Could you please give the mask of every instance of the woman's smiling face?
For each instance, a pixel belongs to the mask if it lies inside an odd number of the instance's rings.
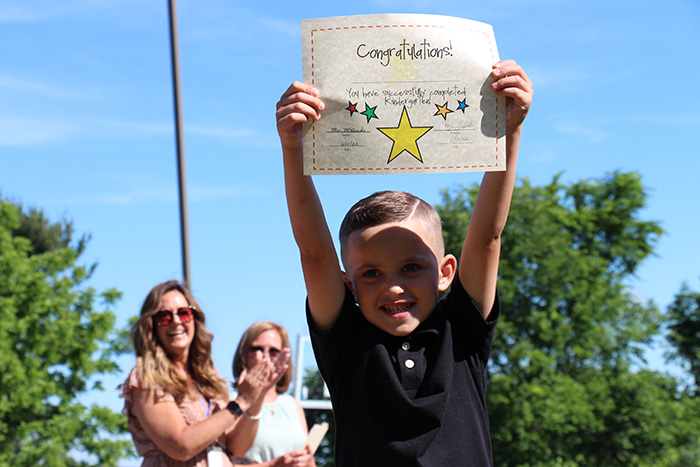
[[[174,314],[171,322],[165,326],[157,326],[157,335],[160,342],[166,352],[172,360],[178,360],[187,361],[190,346],[194,338],[195,332],[195,320],[193,319],[186,323],[183,323],[177,313],[178,309],[190,306],[183,294],[177,290],[172,290],[163,295],[159,311],[169,311]]]

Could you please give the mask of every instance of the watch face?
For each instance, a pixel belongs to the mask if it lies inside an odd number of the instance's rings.
[[[230,401],[227,406],[227,409],[233,414],[240,416],[242,415],[242,411],[239,405],[234,401]]]

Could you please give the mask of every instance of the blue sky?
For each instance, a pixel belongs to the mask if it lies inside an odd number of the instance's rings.
[[[651,193],[643,218],[660,221],[667,232],[658,244],[657,256],[647,261],[632,286],[641,299],[651,299],[665,309],[683,281],[700,290],[700,223],[698,219],[700,152],[695,144],[700,131],[700,100],[695,80],[700,73],[700,4],[693,0],[669,0],[664,2],[531,0],[418,2],[414,1],[360,1],[256,2],[179,0],[178,19],[188,187],[193,291],[206,312],[214,335],[214,361],[224,376],[230,377],[230,360],[241,333],[253,320],[270,319],[286,325],[292,336],[305,332],[303,280],[284,202],[280,150],[274,122],[275,102],[291,82],[302,77],[300,21],[305,18],[378,13],[425,13],[458,16],[493,24],[501,58],[514,58],[522,64],[534,82],[535,100],[525,126],[518,171],[535,184],[545,184],[562,171],[564,182],[601,176],[610,171],[639,171]],[[89,285],[99,290],[114,286],[124,293],[115,310],[120,326],[137,313],[148,290],[161,281],[181,277],[181,267],[167,9],[167,1],[123,0],[0,0],[0,194],[42,209],[53,219],[72,218],[77,231],[93,235],[82,261],[100,263]],[[404,189],[438,203],[440,190],[480,181],[482,174],[443,174],[439,175],[331,176],[315,178],[333,233],[354,201],[379,189]],[[93,397],[119,411],[122,404],[112,389],[123,377],[106,379],[108,392]],[[120,361],[127,371],[135,360],[129,355]]]

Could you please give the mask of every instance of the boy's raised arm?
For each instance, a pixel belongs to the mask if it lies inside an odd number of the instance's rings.
[[[324,107],[316,89],[299,82],[294,82],[282,96],[277,104],[276,120],[283,152],[286,196],[293,233],[300,252],[301,262],[307,290],[310,312],[317,325],[323,329],[329,329],[335,323],[341,308],[345,293],[343,278],[336,252],[325,218],[322,207],[311,177],[303,174],[303,153],[302,124],[310,119],[318,120]]]
[[[518,152],[523,122],[530,108],[533,94],[532,84],[522,68],[514,60],[504,60],[494,65],[492,73],[496,79],[493,84],[494,91],[499,95],[506,97],[506,172],[488,172],[484,175],[465,239],[459,266],[459,274],[461,282],[485,318],[490,314],[495,300],[501,241],[501,235],[507,219],[515,181]]]

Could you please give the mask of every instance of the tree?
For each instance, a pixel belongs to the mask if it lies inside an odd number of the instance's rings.
[[[668,341],[676,349],[671,358],[686,363],[694,380],[695,392],[700,385],[700,294],[691,290],[688,284],[683,284],[673,303],[668,307],[669,330]]]
[[[510,466],[541,465],[575,466],[580,465],[668,465],[678,452],[697,452],[700,414],[696,403],[679,395],[675,379],[647,370],[633,371],[634,365],[643,365],[643,349],[659,331],[664,318],[653,302],[643,302],[627,287],[642,261],[652,253],[662,230],[658,223],[639,218],[648,197],[638,174],[613,172],[600,179],[583,180],[565,186],[558,176],[544,187],[534,187],[525,179],[516,186],[507,227],[503,235],[498,287],[503,309],[498,325],[490,363],[491,378],[488,399],[496,465]],[[443,192],[442,203],[436,207],[442,218],[447,251],[458,257],[478,191],[478,186]]]
[[[86,245],[89,240],[89,236],[85,235],[80,238],[74,246],[72,243],[74,230],[72,222],[64,219],[63,222],[53,223],[44,215],[43,211],[34,207],[30,207],[26,213],[21,204],[15,204],[19,210],[20,219],[19,224],[12,232],[12,235],[16,237],[23,237],[31,240],[31,254],[39,254],[62,248],[73,248],[78,256],[82,253]]]
[[[315,454],[315,460],[318,467],[335,467],[335,423],[332,411],[320,409],[305,409],[307,424],[309,428],[315,424],[324,422],[329,423],[329,429],[321,444]],[[308,398],[314,400],[322,400],[327,398],[324,394],[324,382],[319,371],[315,370],[306,369],[304,376],[304,386],[308,391]]]
[[[109,309],[121,295],[112,288],[99,294],[93,288],[84,286],[95,266],[88,268],[75,264],[85,244],[86,236],[73,245],[71,224],[65,221],[58,224],[48,222],[41,211],[34,209],[25,214],[19,206],[0,200],[0,465],[49,465],[54,466],[115,465],[118,460],[132,453],[131,442],[120,437],[126,430],[126,421],[122,415],[96,405],[86,407],[77,400],[90,389],[102,389],[99,375],[119,371],[115,361],[116,351],[112,344],[115,316]]]

